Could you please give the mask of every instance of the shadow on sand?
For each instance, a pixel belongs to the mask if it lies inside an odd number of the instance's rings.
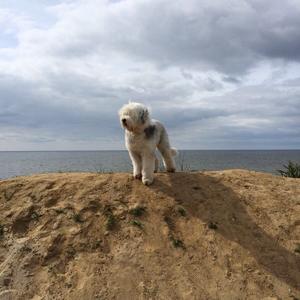
[[[155,182],[150,188],[160,193],[163,193],[171,197],[179,204],[185,208],[188,213],[206,223],[213,221],[219,224],[217,232],[227,239],[239,243],[242,247],[250,252],[252,257],[267,271],[279,279],[295,289],[300,290],[300,257],[279,245],[277,241],[254,222],[247,212],[244,205],[237,194],[231,189],[220,182],[220,180],[206,174],[196,173],[177,173],[168,175],[169,184],[164,183],[158,175]]]

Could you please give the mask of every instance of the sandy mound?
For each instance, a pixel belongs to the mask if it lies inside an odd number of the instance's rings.
[[[0,181],[0,299],[205,299],[300,299],[300,180],[278,177],[267,174],[238,170],[232,171],[191,173],[157,174],[154,186],[144,187],[140,181],[133,180],[129,174],[96,174],[86,173],[48,174],[16,178]]]

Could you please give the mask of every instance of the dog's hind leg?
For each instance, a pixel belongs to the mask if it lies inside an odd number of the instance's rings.
[[[158,171],[159,165],[159,161],[157,157],[155,157],[155,166],[154,173],[157,173]]]
[[[175,172],[176,168],[174,157],[176,155],[177,151],[174,149],[170,147],[168,136],[165,130],[163,130],[160,142],[157,147],[161,154],[163,158],[164,165],[168,173],[169,172]]]
[[[165,168],[166,168],[167,172],[175,172],[176,168],[176,166],[174,158],[172,154],[172,153],[171,149],[159,149],[162,155]]]

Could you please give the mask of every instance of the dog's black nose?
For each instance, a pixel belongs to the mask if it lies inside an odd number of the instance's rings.
[[[122,122],[125,126],[126,124],[126,119],[124,118],[123,117]]]

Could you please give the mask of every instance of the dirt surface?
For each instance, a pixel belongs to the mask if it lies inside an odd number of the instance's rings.
[[[35,175],[0,181],[0,299],[199,299],[300,299],[300,180],[243,170],[230,170],[215,172],[156,174],[154,185],[147,187],[127,174],[68,173]]]

